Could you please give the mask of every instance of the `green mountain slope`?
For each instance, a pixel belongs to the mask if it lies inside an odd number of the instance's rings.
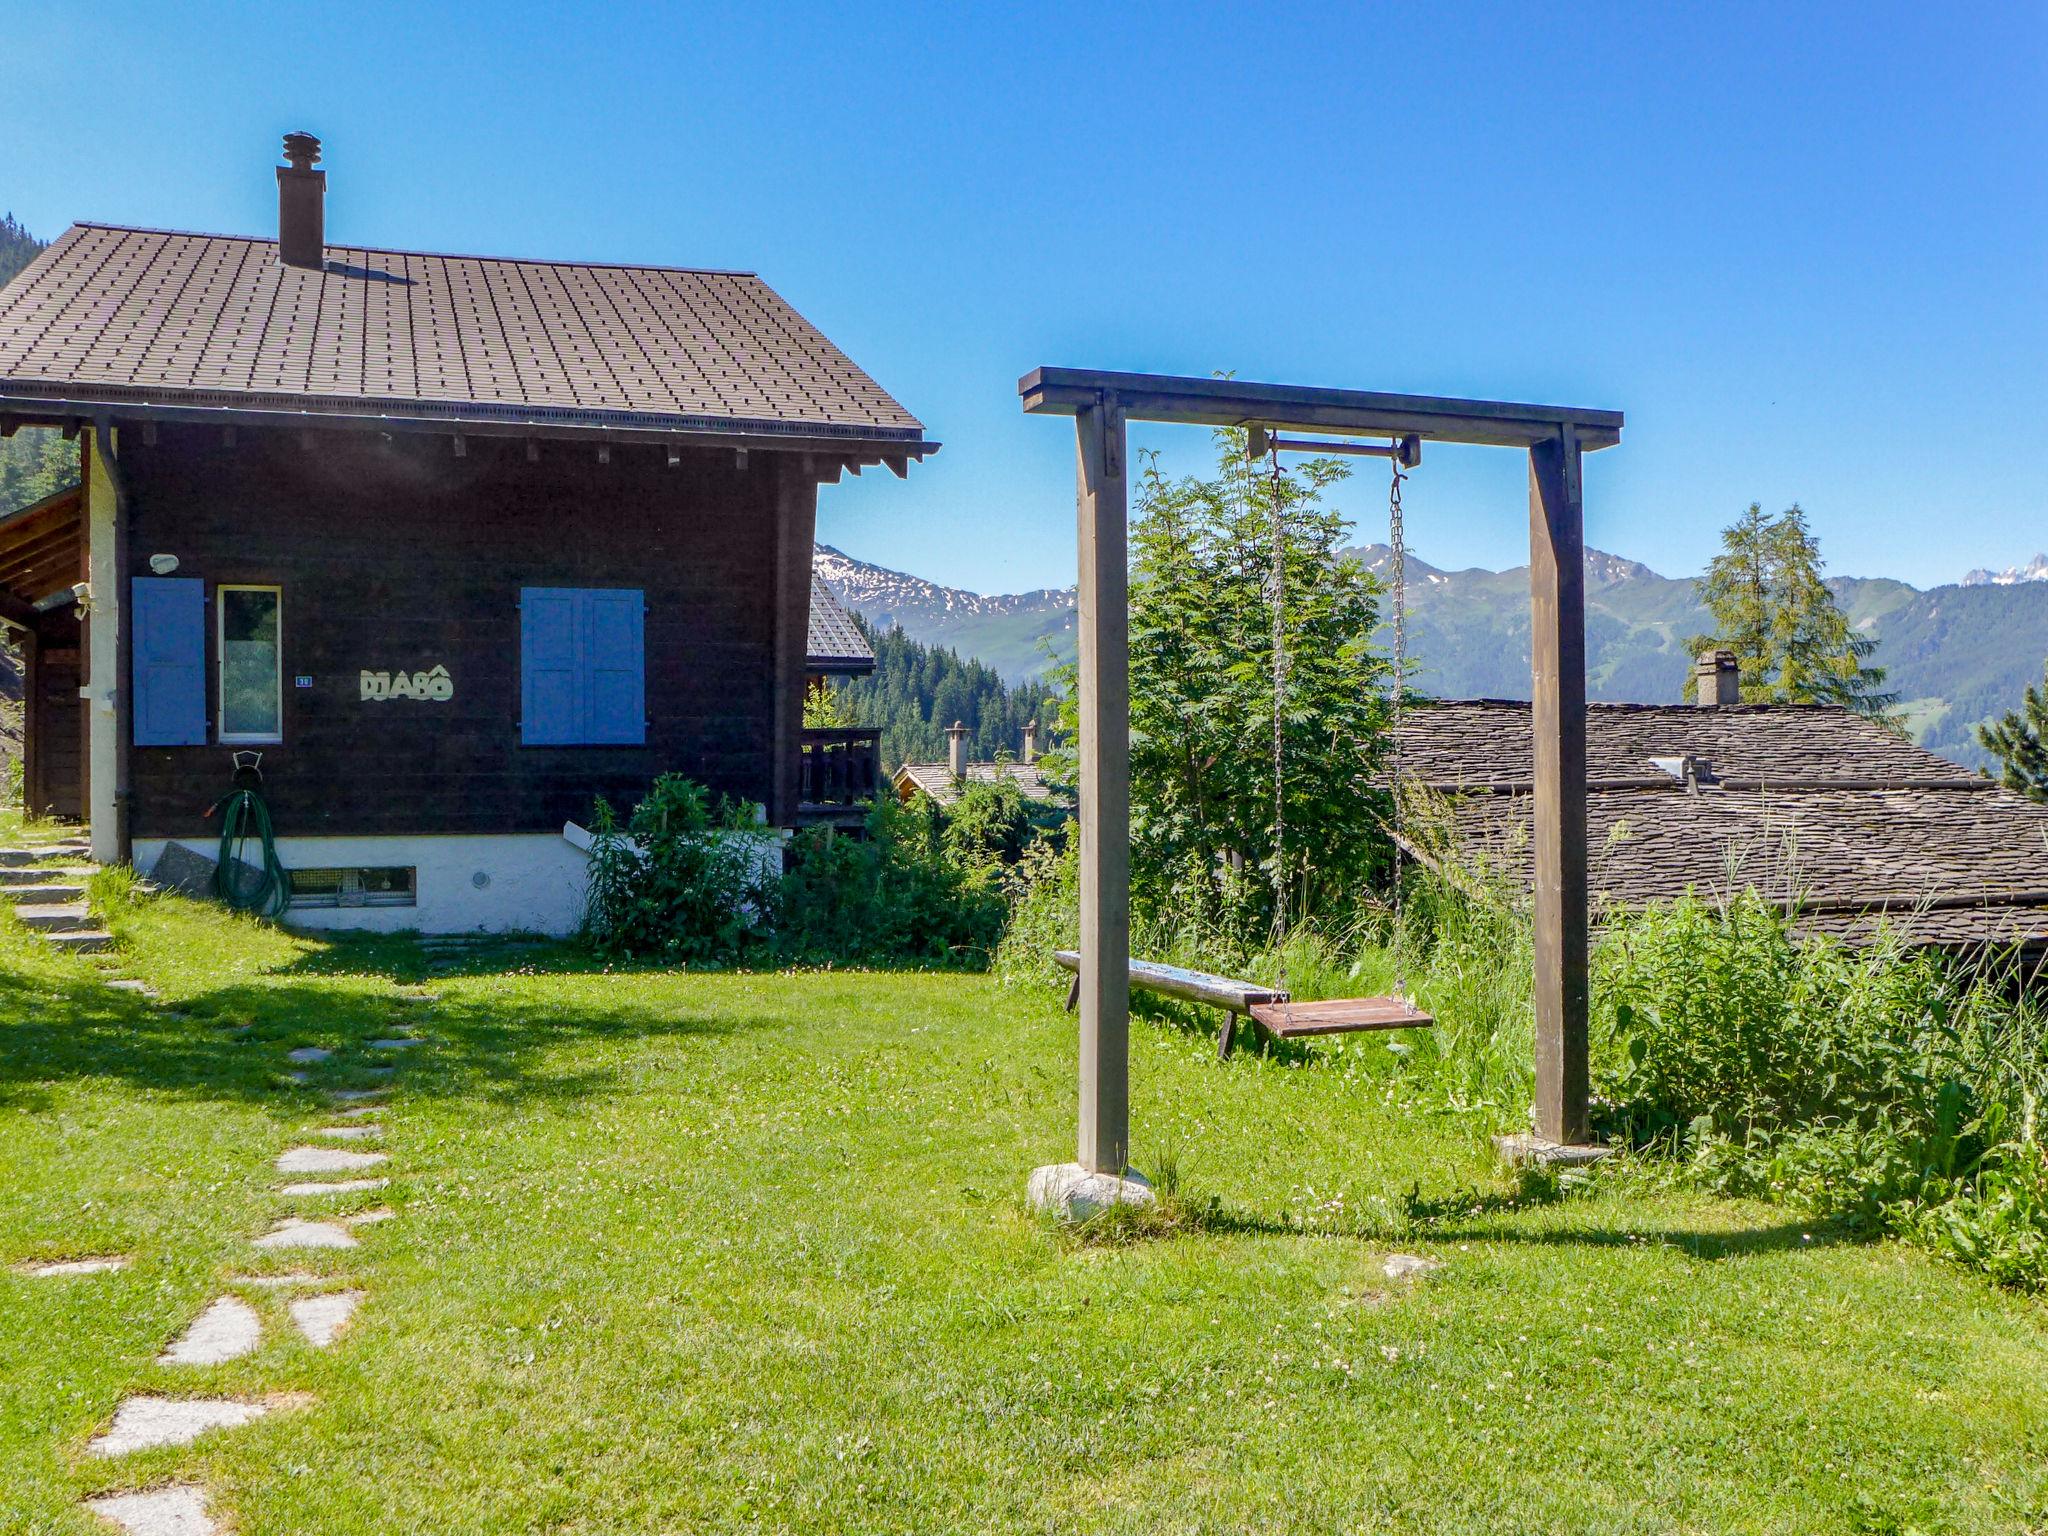
[[[1837,578],[1830,583],[1858,628],[1879,640],[1878,662],[1888,668],[1916,740],[1964,765],[1982,765],[1973,726],[2014,706],[2026,684],[2039,678],[2048,649],[2048,581],[1938,587],[1924,592],[1891,578]],[[1527,569],[1445,571],[1410,556],[1410,643],[1421,689],[1442,697],[1528,697],[1530,668]],[[1072,593],[1050,591],[995,598],[945,588],[834,553],[846,585],[826,575],[845,601],[878,623],[900,625],[907,635],[983,660],[1011,682],[1042,676],[1049,666],[1044,646],[1063,659],[1072,655]],[[1682,642],[1710,627],[1690,579],[1667,578],[1635,562],[1587,551],[1588,692],[1592,699],[1613,702],[1676,702],[1683,696],[1693,663]],[[1373,544],[1357,551],[1374,569],[1386,570],[1387,548]]]

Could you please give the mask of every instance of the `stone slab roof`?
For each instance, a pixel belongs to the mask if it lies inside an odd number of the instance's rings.
[[[1684,895],[1715,899],[1750,888],[1795,910],[1799,930],[1867,941],[1882,922],[1918,944],[2048,946],[2048,809],[1893,737],[1880,726],[1837,708],[1591,706],[1588,716],[1589,887],[1596,915]],[[1525,887],[1531,882],[1528,704],[1465,700],[1411,710],[1400,747],[1404,776],[1446,792],[1455,843],[1464,859],[1484,863]],[[1700,767],[1689,786],[1648,761],[1691,755]]]
[[[1946,782],[1966,778],[1964,770],[1845,710],[1828,706],[1737,706],[1707,709],[1686,705],[1594,704],[1587,706],[1588,776],[1593,782],[1641,780],[1660,775],[1651,758],[1692,756],[1714,778],[1741,783],[1876,782]],[[1534,770],[1529,707],[1527,701],[1461,700],[1436,703],[1412,711],[1402,750],[1403,774],[1443,789],[1529,781]]]
[[[214,407],[813,436],[919,442],[923,426],[753,273],[504,259],[329,245],[323,270],[283,265],[275,241],[81,223],[71,227],[0,293],[0,397],[146,405]]]
[[[944,807],[959,800],[962,786],[945,763],[929,764],[904,763],[893,777],[900,796],[910,792],[922,792]],[[994,783],[1006,776],[1016,781],[1025,799],[1050,804],[1061,798],[1046,781],[1039,767],[1018,762],[1002,763],[969,763],[964,776],[966,782]]]
[[[874,669],[876,658],[866,638],[820,576],[814,570],[811,588],[807,649],[809,670],[814,673],[867,673]]]

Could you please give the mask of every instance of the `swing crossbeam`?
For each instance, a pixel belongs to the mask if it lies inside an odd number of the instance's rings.
[[[1226,1016],[1217,1041],[1219,1061],[1231,1055],[1239,1020],[1247,1017],[1266,1038],[1274,1042],[1311,1036],[1431,1026],[1434,1019],[1397,996],[1294,1002],[1284,989],[1140,959],[1127,962],[1132,988],[1221,1009]],[[1076,977],[1066,1000],[1069,1012],[1078,1007],[1081,959],[1078,951],[1059,950],[1053,958]]]
[[[1337,439],[1302,438],[1281,436],[1257,424],[1247,424],[1247,458],[1254,460],[1262,459],[1272,452],[1387,458],[1397,460],[1403,468],[1417,468],[1421,459],[1421,437],[1413,433],[1400,436],[1387,443],[1368,443]]]

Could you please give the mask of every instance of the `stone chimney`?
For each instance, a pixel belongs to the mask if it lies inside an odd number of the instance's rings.
[[[967,741],[969,733],[963,722],[957,720],[947,730],[949,767],[952,777],[957,780],[964,779],[967,766]]]
[[[1037,722],[1033,720],[1026,723],[1023,730],[1022,763],[1028,767],[1035,762],[1037,754]]]
[[[296,132],[284,136],[283,153],[290,165],[276,168],[279,193],[279,259],[285,264],[315,271],[325,267],[324,207],[325,172],[313,168],[321,156],[320,140],[308,133]]]
[[[1701,653],[1696,666],[1697,706],[1706,709],[1737,705],[1740,701],[1740,676],[1738,660],[1734,652],[1724,649]]]

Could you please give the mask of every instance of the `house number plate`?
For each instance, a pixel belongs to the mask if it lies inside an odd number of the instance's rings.
[[[437,665],[429,670],[409,673],[405,671],[386,672],[360,671],[361,700],[380,701],[403,699],[446,701],[452,698],[454,691],[453,679],[444,665]]]

